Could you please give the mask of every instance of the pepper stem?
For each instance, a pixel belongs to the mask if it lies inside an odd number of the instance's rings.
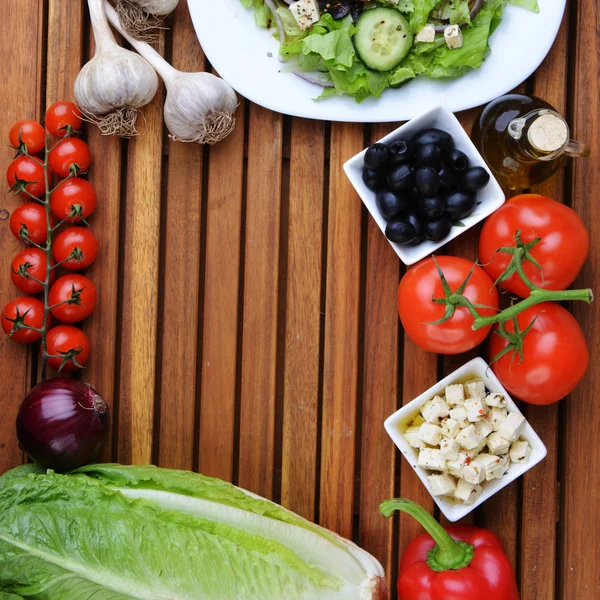
[[[468,566],[473,558],[474,550],[473,546],[464,542],[455,541],[437,521],[421,506],[410,500],[401,498],[384,501],[380,506],[380,513],[388,519],[397,510],[407,513],[417,520],[437,544],[428,554],[427,564],[433,571],[457,570]]]

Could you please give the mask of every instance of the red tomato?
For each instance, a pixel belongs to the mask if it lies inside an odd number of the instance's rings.
[[[14,333],[10,335],[13,328],[19,323],[39,329],[43,326],[44,305],[41,301],[35,298],[27,296],[22,296],[8,303],[5,307],[0,320],[4,333],[14,341],[20,343],[27,343],[36,342],[41,339],[41,333],[29,329],[17,328]]]
[[[20,206],[13,211],[10,218],[10,227],[13,234],[16,238],[27,243],[29,241],[42,245],[47,239],[47,224],[46,211],[45,207],[35,202],[29,202]],[[50,219],[50,225],[54,226],[55,222],[51,214]]]
[[[87,277],[77,274],[71,274],[59,278],[51,287],[49,293],[49,303],[52,315],[59,320],[68,323],[74,323],[86,318],[93,312],[97,302],[97,294],[95,286]]]
[[[96,237],[89,229],[82,227],[70,227],[61,232],[55,239],[52,245],[52,250],[55,261],[60,262],[63,268],[74,271],[86,268],[94,262],[98,253],[98,243]]]
[[[577,321],[566,309],[555,303],[543,303],[527,309],[518,315],[517,320],[522,332],[537,318],[531,330],[525,335],[523,343],[523,362],[510,352],[492,364],[492,369],[511,395],[531,404],[544,405],[555,403],[569,394],[584,376],[589,364],[589,352],[587,342]],[[490,360],[505,348],[509,343],[494,332],[490,338],[489,349]],[[505,326],[509,333],[514,333],[514,325],[512,321],[508,321]]]
[[[87,219],[95,210],[97,202],[97,198],[96,193],[92,185],[86,180],[79,178],[74,178],[67,181],[52,193],[50,201],[52,211],[59,220],[66,220],[70,223],[80,222],[82,218]],[[73,214],[81,216],[72,216]]]
[[[35,197],[41,196],[45,191],[45,183],[43,163],[37,157],[19,156],[12,161],[7,170],[7,181],[12,191],[20,192],[21,196],[28,197],[25,190]]]
[[[48,108],[45,118],[45,125],[48,131],[54,135],[62,137],[67,133],[69,128],[77,132],[82,127],[82,116],[81,112],[74,103],[70,102],[61,101],[53,104]]]
[[[40,281],[45,282],[47,271],[47,265],[46,256],[44,252],[37,248],[27,248],[18,253],[12,262],[11,271],[11,278],[14,285],[23,292],[33,294],[39,293],[43,291],[43,285],[34,280],[34,278]],[[54,281],[55,273],[53,269],[50,274],[50,282]]]
[[[562,290],[568,288],[575,279],[588,256],[590,245],[589,233],[581,218],[570,208],[550,198],[535,194],[525,194],[513,198],[487,219],[482,230],[479,247],[480,259],[487,273],[496,281],[510,263],[511,255],[504,253],[495,254],[500,247],[515,247],[515,234],[520,229],[523,243],[527,244],[538,237],[543,239],[531,249],[531,255],[542,266],[542,271],[529,261],[524,261],[524,273],[538,286],[545,289]],[[521,297],[529,297],[530,291],[517,274],[513,274],[510,278],[501,283],[501,287]]]
[[[47,334],[47,353],[55,358],[48,358],[48,366],[57,371],[63,372],[69,372],[76,371],[79,367],[73,361],[73,357],[69,357],[61,369],[64,358],[74,351],[74,360],[83,368],[88,362],[90,351],[90,344],[88,336],[80,329],[73,326],[65,325],[59,325],[49,330]]]
[[[444,354],[457,354],[473,349],[485,339],[491,327],[482,328],[476,331],[472,331],[473,318],[466,308],[457,307],[452,318],[441,324],[429,324],[443,318],[446,306],[432,302],[432,298],[443,298],[444,294],[440,277],[433,258],[428,258],[411,268],[401,280],[398,291],[398,305],[400,318],[405,331],[416,344],[429,351]],[[498,293],[491,280],[480,267],[476,267],[463,295],[472,302],[492,307],[488,309],[477,309],[482,316],[490,316],[496,313],[499,302]],[[467,278],[473,266],[472,262],[461,258],[446,256],[440,256],[435,258],[443,272],[451,290],[455,292]]]
[[[10,144],[15,148],[20,148],[21,145],[24,144],[29,154],[36,154],[44,150],[45,144],[46,134],[43,127],[38,122],[31,120],[21,120],[14,124],[9,133]]]
[[[91,155],[88,145],[83,141],[78,138],[70,137],[63,140],[49,153],[48,162],[51,170],[60,177],[66,178],[72,171],[79,173],[87,171],[91,162]]]

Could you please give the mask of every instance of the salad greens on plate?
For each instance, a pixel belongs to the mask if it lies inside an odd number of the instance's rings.
[[[275,35],[281,42],[280,57],[295,74],[323,88],[320,99],[335,95],[349,95],[360,101],[370,97],[379,97],[387,88],[399,86],[420,75],[435,79],[460,77],[470,70],[479,68],[490,51],[488,40],[501,21],[505,6],[510,3],[538,12],[538,0],[298,0],[241,0],[243,5],[254,10],[255,21],[258,26],[275,30]]]

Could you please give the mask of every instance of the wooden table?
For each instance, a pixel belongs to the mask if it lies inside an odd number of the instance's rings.
[[[91,224],[101,243],[100,257],[88,273],[100,290],[99,306],[83,327],[92,339],[93,356],[83,377],[96,385],[113,407],[114,428],[103,459],[199,470],[231,481],[274,500],[356,541],[376,555],[394,581],[400,553],[420,528],[406,517],[390,522],[378,516],[379,501],[400,494],[433,508],[431,499],[383,431],[383,419],[473,355],[443,358],[421,351],[403,335],[396,312],[396,288],[404,269],[348,183],[341,166],[347,158],[395,127],[328,123],[290,119],[241,100],[235,134],[213,149],[169,142],[162,123],[163,90],[145,111],[145,134],[132,141],[101,137],[93,126],[86,133],[95,158],[89,176],[99,193],[99,205]],[[547,460],[478,509],[472,521],[499,533],[516,568],[524,600],[592,600],[599,597],[600,474],[600,367],[595,355],[600,343],[600,306],[573,306],[591,347],[594,361],[583,384],[560,405],[526,409],[527,417],[549,447]],[[573,2],[550,56],[523,88],[546,99],[568,116],[575,134],[593,145],[593,159],[576,162],[539,190],[574,207],[589,225],[593,251],[576,284],[600,288],[600,119],[599,115],[600,15],[596,0]],[[73,81],[93,45],[84,1],[75,0],[4,0],[0,44],[3,86],[0,133],[5,141],[10,124],[21,118],[40,118],[51,101],[72,98]],[[0,471],[23,462],[13,430],[17,407],[36,376],[37,353],[11,343],[0,344],[1,376]],[[207,69],[183,0],[159,49],[184,71]],[[2,210],[0,289],[2,304],[18,294],[10,284],[8,263],[20,246],[9,232],[6,211]],[[449,244],[448,253],[476,258],[477,229]],[[11,211],[20,201],[4,195],[0,207]],[[8,165],[12,151],[2,145],[2,165]],[[460,115],[468,128],[476,112]]]

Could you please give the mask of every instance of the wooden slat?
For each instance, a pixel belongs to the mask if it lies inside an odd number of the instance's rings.
[[[202,172],[203,150],[200,145],[168,141],[167,193],[165,200],[165,221],[162,225],[165,237],[164,284],[160,318],[161,326],[161,363],[159,463],[162,467],[193,469],[194,456],[197,345],[199,310],[199,295],[202,193]],[[204,56],[197,41],[186,3],[180,3],[175,13],[171,33],[173,37],[172,64],[176,69],[193,72],[204,70]]]
[[[246,214],[246,229],[242,353],[242,373],[240,435],[239,478],[240,485],[266,497],[271,497],[273,480],[277,329],[279,248],[282,145],[282,117],[254,104],[250,109]]]
[[[240,273],[240,253],[242,218],[244,159],[244,107],[243,100],[237,112],[236,129],[230,137],[210,149],[208,184],[206,248],[206,263],[204,287],[204,308],[199,470],[204,474],[231,480],[233,475],[235,434],[237,341],[239,308],[238,304]]]
[[[600,503],[600,488],[597,484],[597,466],[600,462],[600,447],[595,441],[595,433],[600,429],[600,406],[594,401],[600,389],[600,373],[597,351],[600,346],[600,304],[597,300],[591,307],[580,303],[573,304],[572,310],[585,332],[591,352],[591,365],[586,377],[565,403],[566,435],[562,446],[564,470],[561,474],[561,488],[564,500],[561,515],[561,534],[563,543],[560,568],[562,598],[597,598],[600,591],[600,571],[598,567],[598,541],[600,537],[600,521],[597,516]],[[600,82],[598,76],[600,69],[600,8],[595,0],[581,0],[577,5],[577,20],[572,30],[577,32],[573,81],[573,136],[587,142],[592,148],[592,157],[586,161],[578,160],[573,165],[572,205],[588,226],[592,243],[590,257],[574,285],[578,288],[592,286],[598,294],[600,250],[600,210],[593,196],[600,188],[600,170],[598,160],[600,153]]]
[[[288,252],[288,278],[287,287],[284,377],[284,404],[282,448],[282,504],[309,519],[315,519],[315,501],[317,470],[317,429],[318,423],[321,286],[322,240],[324,187],[324,123],[297,119],[292,124],[291,141]]]
[[[351,537],[353,522],[358,360],[360,285],[361,230],[362,205],[342,169],[343,162],[363,149],[363,129],[361,125],[333,123],[331,130],[329,206],[328,224],[323,382],[320,523],[346,537]]]
[[[0,40],[0,57],[3,67],[3,76],[5,83],[3,91],[3,109],[0,115],[0,132],[3,142],[0,146],[2,173],[6,170],[15,153],[8,145],[8,132],[15,122],[24,118],[39,119],[41,110],[40,104],[42,72],[43,8],[42,3],[12,1],[3,5],[3,25]],[[0,363],[5,376],[0,379],[0,397],[2,401],[2,418],[0,422],[0,473],[21,464],[24,456],[18,447],[15,431],[15,420],[20,403],[30,387],[32,353],[38,349],[10,342],[0,343]],[[22,294],[11,284],[9,261],[24,246],[12,236],[9,226],[9,213],[24,202],[19,198],[3,192],[0,202],[0,255],[4,257],[0,274],[0,311],[10,300]],[[16,51],[26,43],[27,51]],[[3,177],[3,186],[7,185]]]

